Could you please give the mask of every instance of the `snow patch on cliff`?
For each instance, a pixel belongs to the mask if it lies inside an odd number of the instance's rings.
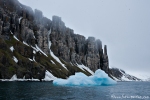
[[[51,45],[51,41],[49,40],[48,44],[49,42],[49,48],[51,56],[59,63],[67,70],[68,70],[65,66],[60,60],[57,56],[53,55],[55,54],[50,50]],[[49,34],[50,34],[50,33],[49,32]]]
[[[44,81],[49,81],[56,80],[58,78],[54,76],[47,70],[46,70],[45,74],[45,78],[41,80]]]
[[[23,40],[23,44],[28,45],[26,46],[30,46],[25,42]]]
[[[14,56],[13,55],[13,60],[17,63],[18,63],[18,59]]]
[[[50,50],[50,53],[53,58],[59,63],[67,70],[68,70],[65,66],[60,60],[57,56],[55,56],[53,52]]]
[[[18,42],[19,40],[14,34],[14,37],[13,35],[14,39],[16,39]]]
[[[94,75],[94,72],[92,71],[87,67],[82,64],[82,65],[77,64],[77,68],[78,66],[81,70],[85,71],[86,70],[93,75]]]
[[[21,23],[21,19],[24,17],[20,17],[19,20],[19,25]]]
[[[12,52],[15,50],[13,46],[11,46],[10,49]]]
[[[55,64],[52,60],[50,61],[54,64]]]

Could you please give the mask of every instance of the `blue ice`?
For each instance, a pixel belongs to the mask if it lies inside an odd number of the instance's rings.
[[[108,76],[105,72],[99,69],[93,74],[95,75],[90,76],[86,76],[86,75],[80,72],[76,73],[74,73],[76,74],[71,76],[67,79],[57,79],[53,81],[53,84],[56,85],[73,86],[102,86],[113,85],[117,83],[117,82],[112,79],[109,77]]]

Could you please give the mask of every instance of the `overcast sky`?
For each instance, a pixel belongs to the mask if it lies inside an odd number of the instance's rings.
[[[91,36],[93,36],[102,41],[103,45],[105,45],[106,44],[108,48],[108,52],[109,60],[110,67],[115,67],[120,68],[126,71],[127,72],[134,74],[149,74],[150,76],[150,0],[18,0],[23,4],[28,5],[34,9],[38,9],[42,11],[44,16],[52,20],[52,16],[55,15],[60,16],[65,23],[66,26],[69,27],[74,30],[75,33],[83,35],[86,37]]]

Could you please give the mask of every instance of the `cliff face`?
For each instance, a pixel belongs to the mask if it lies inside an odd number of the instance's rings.
[[[97,70],[99,68],[103,70],[109,74],[109,67],[107,51],[107,46],[105,45],[103,51],[102,47],[102,43],[99,39],[97,40],[93,37],[89,37],[87,40],[83,35],[75,34],[73,30],[65,26],[65,24],[60,17],[53,16],[51,20],[43,16],[41,11],[37,10],[33,11],[30,7],[20,4],[17,0],[0,0],[0,78],[10,78],[13,74],[17,74],[17,77],[21,78],[25,76],[25,78],[30,78],[35,77],[33,78],[43,79],[46,70],[52,71],[50,72],[57,77],[65,78],[73,74],[78,71],[83,72],[88,75],[90,74],[86,69],[82,70],[76,66],[83,64],[89,68],[93,71]],[[59,63],[52,55],[53,53],[60,59],[61,63]],[[62,62],[67,69],[67,71],[61,64]]]
[[[94,37],[90,37],[87,39],[86,40],[84,36],[78,34],[74,34],[74,31],[71,29],[66,27],[64,23],[65,22],[62,22],[60,17],[53,16],[52,20],[51,29],[50,39],[52,43],[52,44],[51,48],[54,53],[54,54],[63,59],[67,62],[71,62],[74,64],[78,63],[79,64],[84,64],[84,65],[89,67],[90,69],[94,71],[100,68],[108,72],[108,63],[107,48],[105,45],[105,49],[103,54],[102,43],[99,39],[97,40],[96,41]]]

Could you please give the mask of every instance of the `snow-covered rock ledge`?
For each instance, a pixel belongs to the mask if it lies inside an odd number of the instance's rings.
[[[16,73],[15,75],[13,75],[11,79],[0,79],[0,81],[39,81],[41,80],[39,79],[33,79],[35,78],[29,79],[25,79],[25,78],[24,76],[21,80],[21,78],[17,78],[17,77]],[[56,78],[58,77],[53,76],[47,69],[45,72],[45,78],[40,81],[51,81],[58,79]]]

